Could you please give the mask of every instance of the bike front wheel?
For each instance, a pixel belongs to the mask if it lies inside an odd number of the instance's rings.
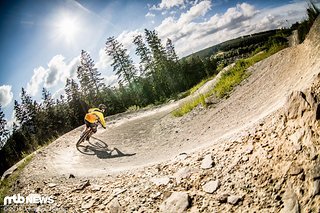
[[[92,130],[90,129],[89,129],[85,131],[82,135],[77,142],[76,146],[77,146],[81,143],[84,142],[87,137],[88,135],[89,137],[89,133],[90,134]]]

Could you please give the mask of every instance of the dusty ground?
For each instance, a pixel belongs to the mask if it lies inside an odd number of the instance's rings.
[[[312,212],[319,202],[319,198],[311,202],[307,201],[311,197],[305,197],[304,193],[293,193],[285,189],[291,181],[305,191],[309,185],[285,178],[296,158],[283,157],[285,150],[279,143],[285,143],[292,134],[299,130],[297,126],[278,130],[278,126],[290,124],[287,120],[283,121],[284,114],[289,112],[284,110],[289,95],[294,91],[302,91],[311,86],[320,70],[319,19],[317,25],[304,44],[287,48],[250,68],[251,76],[235,89],[230,97],[207,109],[199,107],[187,115],[180,118],[173,117],[170,113],[184,101],[174,102],[159,108],[125,115],[109,120],[107,130],[99,129],[90,143],[86,142],[77,148],[75,144],[83,127],[76,129],[60,138],[38,153],[33,160],[26,168],[16,187],[17,192],[55,193],[56,205],[69,211],[99,211],[152,212],[156,211],[171,212],[187,211],[196,212],[230,211],[249,212],[273,212],[291,207],[292,212],[298,212],[302,209]],[[211,180],[219,180],[217,192],[207,192],[202,187]],[[208,168],[203,168],[208,154],[215,160]],[[172,209],[168,203],[187,203],[180,209]],[[318,113],[318,109],[311,108],[310,112]],[[288,199],[293,205],[289,206],[285,203]],[[310,138],[319,136],[312,133]],[[224,203],[223,196],[229,197]],[[245,157],[246,151],[251,157]],[[267,188],[268,183],[274,188]],[[181,192],[178,196],[175,192]],[[245,147],[249,146],[249,151]]]

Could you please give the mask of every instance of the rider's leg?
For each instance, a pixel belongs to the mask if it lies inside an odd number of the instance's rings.
[[[86,140],[89,141],[90,137],[95,133],[97,132],[97,124],[94,123],[90,125],[91,130],[92,130],[90,134],[87,136]]]
[[[93,132],[92,132],[87,136],[86,140],[89,141],[90,137],[95,133]]]
[[[85,124],[84,130],[82,131],[81,136],[85,133],[88,128],[90,128],[90,123],[88,121],[84,120]]]

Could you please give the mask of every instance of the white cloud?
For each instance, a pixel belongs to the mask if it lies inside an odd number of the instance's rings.
[[[47,72],[43,67],[39,67],[35,69],[34,70],[33,75],[31,79],[28,83],[26,88],[26,92],[31,95],[34,96],[36,95],[43,83],[47,73],[45,72]]]
[[[183,24],[188,23],[192,21],[196,18],[203,16],[211,9],[211,2],[206,0],[207,1],[202,1],[198,4],[197,4],[190,8],[190,10],[186,13],[182,13],[179,20],[180,24]]]
[[[57,55],[52,58],[48,64],[48,68],[46,70],[45,68],[41,66],[35,69],[34,70],[33,75],[31,79],[28,83],[26,89],[27,93],[33,96],[35,96],[38,92],[41,87],[45,87],[48,88],[53,87],[60,83],[65,84],[66,78],[75,77],[76,73],[77,66],[80,64],[80,60],[78,56],[74,58],[68,63],[65,62],[65,58],[61,55]]]
[[[77,68],[80,64],[80,55],[75,57],[68,63],[67,64],[64,60],[62,61],[60,66],[64,68],[62,69],[60,69],[60,81],[63,83],[65,83],[67,78],[75,78],[77,74]]]
[[[96,68],[99,70],[106,70],[110,65],[111,67],[112,61],[112,57],[107,55],[105,51],[105,48],[103,48],[99,50],[99,59],[96,64]]]
[[[193,5],[186,13],[182,13],[179,18],[169,17],[165,18],[159,26],[155,28],[162,40],[169,38],[173,41],[178,55],[182,57],[208,47],[236,37],[253,33],[277,28],[286,26],[302,19],[305,15],[305,3],[301,2],[289,4],[280,7],[257,10],[253,5],[246,3],[238,4],[226,10],[226,12],[222,14],[213,14],[208,17],[210,10],[212,6],[210,1],[196,1]]]
[[[64,57],[61,55],[57,55],[53,57],[48,64],[47,74],[45,78],[45,82],[44,86],[47,88],[49,88],[56,85],[58,82],[60,78],[61,74],[63,74],[66,69],[66,65],[64,61]]]
[[[119,43],[123,44],[124,48],[130,50],[134,45],[133,43],[134,37],[142,33],[137,30],[134,31],[123,31],[116,39]]]
[[[144,16],[151,18],[155,17],[155,14],[154,14],[150,12],[149,12]]]
[[[8,106],[11,102],[13,98],[13,94],[11,90],[12,88],[12,86],[10,85],[3,85],[1,86],[0,87],[0,103],[2,107],[4,107]]]
[[[198,4],[197,4],[190,8],[190,10],[185,13],[182,13],[179,19],[177,20],[176,21],[174,17],[168,17],[165,19],[163,21],[156,29],[159,33],[160,37],[165,38],[169,37],[174,40],[176,40],[186,35],[187,34],[192,34],[193,32],[191,28],[190,30],[190,24],[192,24],[192,21],[197,18],[203,16],[210,10],[211,6],[211,2],[209,1],[203,1]]]
[[[10,132],[13,128],[13,124],[15,124],[13,123],[18,124],[16,116],[15,110],[13,110],[11,115],[11,119],[7,120],[7,124],[6,127]]]
[[[118,79],[116,75],[111,75],[109,76],[102,76],[103,78],[103,82],[104,82],[106,86],[117,86]]]
[[[156,6],[157,5],[153,5],[151,8],[151,10],[161,10],[168,9],[179,6],[184,6],[184,0],[162,0],[161,3]]]

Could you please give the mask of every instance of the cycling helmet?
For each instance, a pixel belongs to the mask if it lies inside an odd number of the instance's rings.
[[[99,104],[99,109],[104,110],[106,109],[106,106],[103,104]]]

